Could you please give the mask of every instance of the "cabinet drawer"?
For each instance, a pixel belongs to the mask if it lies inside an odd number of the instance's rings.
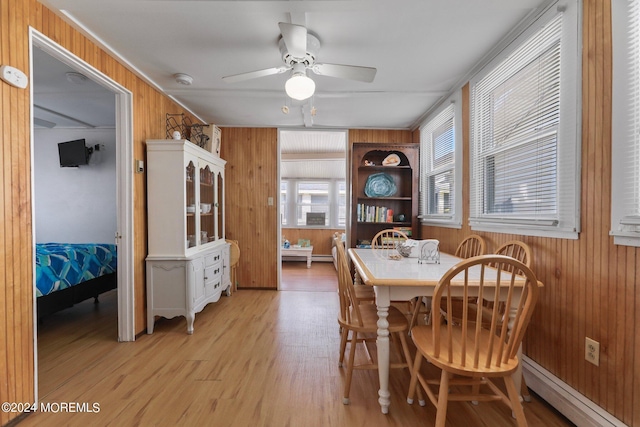
[[[208,254],[204,256],[205,267],[208,267],[221,263],[222,259],[222,253],[221,251],[217,251]]]
[[[205,281],[209,281],[214,280],[218,278],[222,275],[222,264],[217,265],[209,266],[205,267]]]

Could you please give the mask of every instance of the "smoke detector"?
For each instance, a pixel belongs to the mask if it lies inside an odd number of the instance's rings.
[[[84,75],[80,73],[76,72],[67,72],[65,73],[66,77],[67,81],[68,81],[75,84],[82,84],[88,80],[88,78]]]
[[[173,75],[177,83],[184,85],[191,85],[193,82],[193,78],[190,76],[186,74],[182,73],[178,73]]]

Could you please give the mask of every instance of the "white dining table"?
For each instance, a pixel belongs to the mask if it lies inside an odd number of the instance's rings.
[[[378,319],[377,341],[376,339],[380,388],[378,400],[381,406],[382,413],[387,414],[390,406],[389,375],[389,334],[387,318],[391,301],[408,301],[416,297],[427,296],[432,296],[435,288],[442,276],[462,259],[446,253],[440,253],[440,263],[419,263],[417,257],[413,258],[397,257],[398,253],[395,249],[372,249],[350,248],[348,253],[355,268],[355,282],[374,287]],[[517,391],[521,389],[521,368],[513,376]],[[470,271],[470,286],[474,284],[473,272]],[[519,302],[515,299],[514,304]]]

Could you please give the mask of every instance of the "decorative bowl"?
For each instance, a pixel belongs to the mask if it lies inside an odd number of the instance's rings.
[[[392,177],[386,173],[376,173],[369,176],[365,182],[364,191],[365,195],[369,197],[388,197],[392,196],[396,193],[397,189],[396,185]]]
[[[382,166],[397,166],[399,165],[401,161],[400,157],[396,154],[393,153],[389,155],[382,161]]]

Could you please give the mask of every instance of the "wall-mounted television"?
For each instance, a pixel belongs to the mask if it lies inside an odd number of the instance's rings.
[[[91,155],[92,149],[87,147],[86,148],[85,139],[80,139],[71,141],[59,143],[58,146],[60,163],[60,167],[75,167],[88,164]]]

